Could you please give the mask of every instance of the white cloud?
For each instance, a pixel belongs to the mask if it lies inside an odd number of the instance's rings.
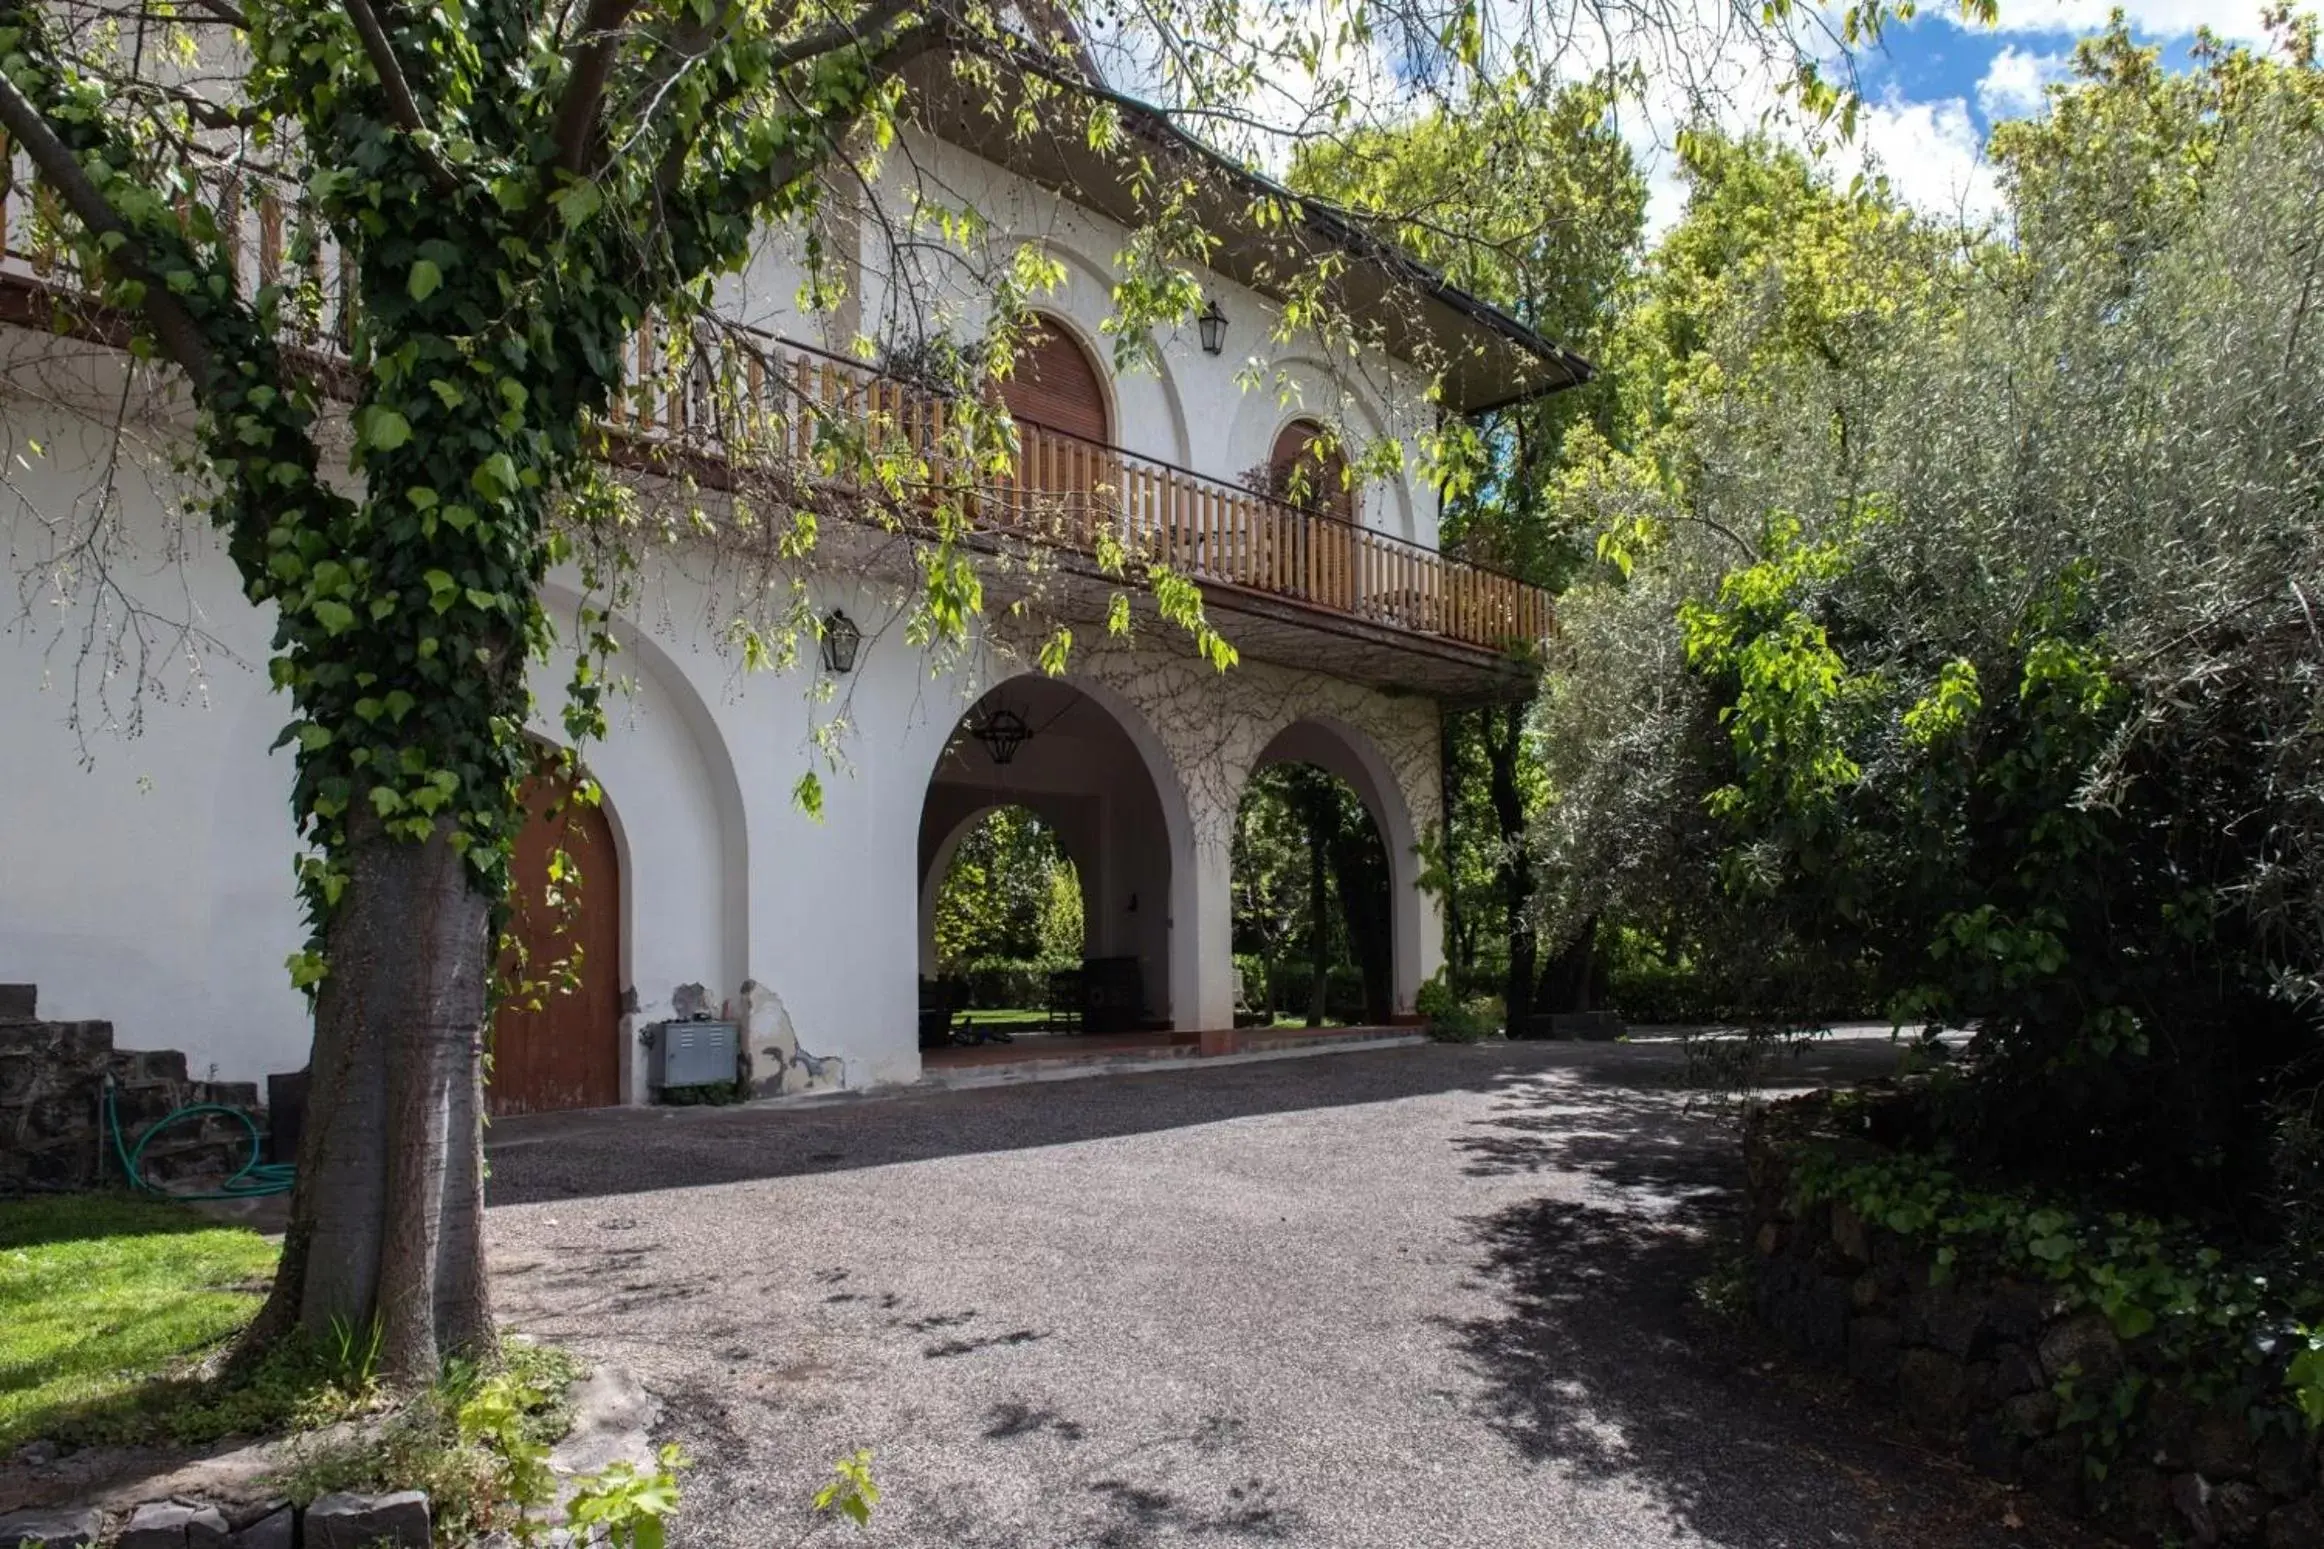
[[[2047,105],[2044,87],[2067,76],[2069,66],[2065,54],[2036,54],[2008,44],[1993,59],[1986,73],[1976,85],[1977,102],[1988,120],[2039,115]]]
[[[2121,9],[2134,34],[2153,39],[2184,39],[2205,26],[2226,39],[2253,42],[2266,36],[2262,18],[2270,0],[2000,0],[1998,31],[2004,34],[2068,34],[2076,37],[2104,30],[2114,9]],[[1929,12],[1960,23],[1958,9],[1950,5],[1928,7]]]
[[[1998,179],[1983,153],[1983,139],[1962,97],[1925,101],[1890,100],[1865,105],[1854,142],[1828,150],[1825,160],[1843,179],[1858,171],[1885,174],[1899,199],[1908,206],[1938,218],[1957,218],[1970,225],[1983,225],[2001,214],[2002,202]]]

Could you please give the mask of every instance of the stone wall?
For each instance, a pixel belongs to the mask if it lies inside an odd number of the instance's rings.
[[[2051,1287],[2007,1278],[1933,1283],[1929,1250],[1832,1203],[1793,1210],[1787,1157],[1797,1131],[1761,1122],[1746,1129],[1749,1240],[1757,1311],[1763,1322],[1796,1350],[1849,1373],[1859,1387],[1891,1403],[1917,1428],[1958,1448],[1977,1469],[2142,1544],[2213,1544],[2295,1549],[2324,1547],[2324,1462],[2318,1439],[2282,1403],[2254,1404],[2250,1395],[2202,1402],[2178,1390],[2137,1341],[2124,1342],[2099,1312],[2066,1307]],[[2113,1392],[2126,1373],[2147,1379],[2142,1400],[2102,1475],[2087,1463],[2089,1436],[2066,1415],[2065,1395]]]
[[[112,1078],[119,1122],[131,1145],[151,1125],[182,1106],[215,1102],[255,1113],[259,1104],[255,1085],[191,1079],[182,1052],[115,1050],[111,1023],[100,1021],[45,1021],[38,1019],[35,990],[29,985],[0,985],[0,1192],[89,1187],[105,1181],[121,1182],[121,1170],[102,1120],[106,1077]],[[248,1154],[247,1130],[223,1114],[182,1123],[147,1148],[141,1163],[147,1180],[163,1184],[222,1174],[241,1164]]]

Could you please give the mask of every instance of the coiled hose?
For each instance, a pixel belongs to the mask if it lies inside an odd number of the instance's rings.
[[[174,1110],[149,1127],[132,1147],[127,1144],[118,1116],[113,1079],[107,1075],[103,1087],[104,1116],[117,1158],[130,1185],[140,1191],[178,1200],[219,1200],[257,1198],[289,1192],[296,1181],[293,1164],[262,1162],[263,1142],[254,1119],[243,1109],[212,1103],[191,1104]],[[247,1132],[250,1148],[248,1160],[215,1191],[183,1193],[162,1188],[146,1179],[141,1171],[143,1154],[155,1137],[178,1123],[215,1113],[228,1115],[241,1122]]]

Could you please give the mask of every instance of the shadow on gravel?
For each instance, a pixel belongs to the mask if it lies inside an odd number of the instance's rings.
[[[1236,1119],[1490,1088],[1500,1082],[1583,1058],[1570,1043],[1475,1047],[1422,1046],[1213,1067],[957,1090],[891,1092],[814,1106],[614,1109],[498,1119],[490,1132],[489,1202],[506,1205],[737,1182],[1077,1143]]]
[[[1699,1305],[1695,1286],[1734,1249],[1741,1173],[1731,1127],[1670,1091],[1625,1082],[1603,1069],[1543,1073],[1505,1085],[1496,1112],[1453,1140],[1475,1175],[1585,1174],[1589,1198],[1539,1197],[1469,1221],[1475,1281],[1498,1299],[1492,1315],[1445,1323],[1467,1365],[1484,1382],[1480,1415],[1527,1463],[1589,1480],[1617,1481],[1642,1493],[1680,1532],[1737,1549],[1854,1545],[1917,1549],[2082,1543],[2055,1526],[2004,1532],[1999,1490],[1887,1438],[1889,1430],[1828,1386],[1813,1392],[1786,1383],[1770,1349],[1747,1329],[1722,1323]]]
[[[489,1203],[500,1205],[647,1192],[1077,1143],[1251,1117],[1393,1101],[1463,1091],[1521,1090],[1531,1081],[1552,1074],[1585,1088],[1675,1099],[1686,1088],[1683,1056],[1675,1038],[1635,1044],[1509,1043],[1355,1051],[1296,1059],[960,1090],[891,1092],[811,1106],[712,1108],[626,1108],[496,1119],[490,1133]],[[1861,1076],[1892,1067],[1894,1057],[1884,1040],[1858,1038],[1820,1047],[1802,1079],[1830,1070]],[[1519,1135],[1511,1164],[1522,1166]]]

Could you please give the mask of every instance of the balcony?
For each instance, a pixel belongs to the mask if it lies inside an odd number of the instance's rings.
[[[1399,538],[1171,464],[1024,420],[1010,472],[945,459],[948,400],[809,345],[725,324],[679,341],[650,326],[634,341],[611,427],[626,460],[650,466],[678,456],[713,485],[735,475],[816,476],[844,515],[850,490],[829,488],[835,447],[857,437],[877,454],[903,450],[927,497],[949,488],[981,537],[1057,548],[1089,565],[1109,545],[1201,583],[1212,610],[1238,613],[1262,640],[1339,624],[1359,649],[1345,664],[1363,678],[1451,695],[1501,697],[1517,687],[1516,659],[1555,628],[1546,591]],[[311,246],[303,274],[291,273],[292,195],[246,170],[203,174],[233,243],[237,276],[246,287],[302,279],[300,305],[286,308],[286,345],[327,384],[343,392],[348,315],[340,258],[325,237]],[[55,217],[19,159],[13,180],[0,175],[0,318],[49,327],[78,289],[46,231]],[[1411,672],[1396,660],[1397,644],[1437,657],[1451,671]],[[75,328],[114,343],[122,327],[79,308]]]

